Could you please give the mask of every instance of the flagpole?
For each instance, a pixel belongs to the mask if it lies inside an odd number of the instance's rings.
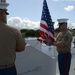
[[[34,45],[34,49],[36,46],[39,42],[39,41]]]

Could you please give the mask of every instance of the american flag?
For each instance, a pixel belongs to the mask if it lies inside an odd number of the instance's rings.
[[[50,14],[47,4],[46,0],[44,0],[43,4],[42,17],[41,15],[40,27],[39,32],[40,36],[37,40],[41,42],[41,43],[44,42],[45,44],[45,39],[49,38],[51,41],[54,41],[54,28],[52,20]]]

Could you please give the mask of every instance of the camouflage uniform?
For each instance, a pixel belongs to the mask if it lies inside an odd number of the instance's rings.
[[[60,75],[69,75],[70,66],[71,62],[71,48],[72,36],[71,32],[68,30],[66,31],[63,32],[65,33],[60,32],[57,37],[56,41],[59,42],[63,41],[61,42],[63,42],[65,46],[63,47],[57,47],[58,55],[58,62]]]
[[[72,35],[70,31],[68,30],[64,32],[65,33],[60,32],[57,37],[56,41],[58,42],[62,42],[61,41],[65,44],[65,47],[61,48],[62,47],[57,47],[58,54],[59,53],[66,53],[71,51],[71,47]]]

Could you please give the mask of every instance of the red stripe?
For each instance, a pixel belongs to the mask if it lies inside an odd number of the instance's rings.
[[[53,39],[50,35],[49,38],[50,39],[53,41],[55,41],[54,38]]]
[[[38,38],[37,40],[41,42],[40,43],[44,42],[46,45],[46,42],[41,38],[42,39]]]
[[[53,42],[54,40],[54,38],[40,30],[39,33],[40,31],[40,37],[42,37],[44,39],[48,38],[52,40]]]
[[[44,24],[40,23],[40,27],[41,27],[47,30],[48,32],[49,30],[49,28]],[[55,34],[53,33],[52,33],[53,35]]]
[[[55,38],[50,36],[53,35],[54,37],[54,33],[50,32],[48,29],[48,27],[41,23],[42,24],[40,29],[39,31],[43,32],[41,33],[46,33],[47,36],[49,36],[54,39]],[[42,27],[43,29],[42,31],[41,29]],[[49,34],[47,33],[51,33],[51,35]],[[44,30],[45,28],[46,32]]]
[[[44,40],[45,38],[44,33],[45,35],[45,33],[41,31],[39,31],[40,33],[40,38],[41,36]]]
[[[39,37],[37,40],[41,42],[39,43],[42,43],[42,41]]]
[[[40,27],[41,27],[47,30],[48,31],[49,31],[48,27],[44,24],[40,23]]]
[[[45,43],[45,41],[44,41],[46,39],[49,38],[50,40],[54,41],[54,37],[52,37],[52,34],[54,36],[54,33],[50,32],[48,26],[46,26],[45,24],[42,23],[40,23],[40,26],[41,28],[40,29],[43,28],[43,31],[42,30],[39,30],[40,35],[41,39],[39,38],[37,39],[38,41],[43,42]],[[51,35],[49,34],[49,32],[51,33]],[[46,32],[44,30],[46,30]],[[44,40],[43,39],[44,39]]]
[[[40,37],[44,38],[42,39],[47,39],[48,38],[48,34],[47,34],[44,32],[40,30]]]
[[[66,62],[67,58],[65,53],[64,55],[64,75],[67,75],[67,66],[66,68],[67,64],[67,60]]]

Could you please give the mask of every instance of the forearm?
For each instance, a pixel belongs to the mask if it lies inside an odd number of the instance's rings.
[[[60,42],[55,42],[57,41],[53,42],[53,45],[59,47],[64,47],[64,43]]]

